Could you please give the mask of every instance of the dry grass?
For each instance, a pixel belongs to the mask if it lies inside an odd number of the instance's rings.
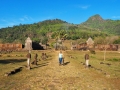
[[[107,52],[106,55],[106,61],[103,60],[103,52],[96,52],[96,54],[90,54],[90,64],[92,67],[93,68],[85,69],[85,66],[83,65],[84,61],[84,53],[85,55],[86,51],[63,51],[65,57],[65,61],[66,65],[64,66],[59,66],[58,63],[58,52],[60,51],[39,51],[35,50],[37,51],[32,51],[32,60],[30,61],[33,61],[34,57],[33,57],[36,52],[38,55],[38,59],[40,59],[40,61],[38,61],[38,66],[32,65],[31,64],[32,69],[30,70],[26,69],[26,57],[27,52],[16,52],[9,54],[5,54],[0,57],[0,72],[1,70],[0,77],[0,90],[119,90],[120,88],[119,84],[120,82],[120,53],[116,52]],[[12,75],[8,76],[9,77],[4,76],[5,73],[10,71],[21,66],[23,67],[21,71]],[[48,55],[48,58],[46,60],[42,60],[41,57],[41,53],[44,52]],[[102,63],[102,64],[99,63],[103,62]]]
[[[104,62],[104,52],[97,51],[96,54],[92,54],[88,51],[72,51],[74,52],[70,52],[69,55],[72,55],[76,61],[76,62],[81,63],[79,62],[84,62],[84,55],[85,53],[89,53],[90,57],[90,62],[91,66],[95,67],[96,69],[100,69],[104,72],[107,73],[107,72],[111,74],[113,78],[114,77],[117,77],[115,76],[120,77],[120,66],[119,68],[120,64],[120,53],[119,53],[116,51],[110,51],[112,52],[108,51],[106,54],[106,59]]]

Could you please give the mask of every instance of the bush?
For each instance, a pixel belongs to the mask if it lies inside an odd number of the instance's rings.
[[[96,54],[95,50],[93,49],[89,49],[91,54]]]
[[[120,61],[120,58],[115,58],[107,60],[110,61],[116,61],[114,62],[119,61]]]
[[[12,57],[9,55],[7,55],[7,57]]]

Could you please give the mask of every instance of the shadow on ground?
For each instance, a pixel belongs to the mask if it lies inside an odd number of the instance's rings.
[[[36,66],[30,69],[40,68],[39,67],[47,66],[49,62],[45,62],[47,63],[43,63],[35,65]]]
[[[64,65],[66,65],[70,63],[71,62],[64,62],[63,66]]]
[[[27,60],[25,59],[7,59],[3,60],[0,60],[0,64],[4,64],[15,63],[25,62]]]

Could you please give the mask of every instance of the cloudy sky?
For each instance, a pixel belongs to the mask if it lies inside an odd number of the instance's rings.
[[[88,18],[96,14],[98,14],[104,19],[120,20],[120,0],[0,0],[0,28],[11,27],[15,25],[24,24],[30,24],[40,22],[44,20],[53,19],[59,19],[69,22],[67,23],[79,24],[86,21]]]

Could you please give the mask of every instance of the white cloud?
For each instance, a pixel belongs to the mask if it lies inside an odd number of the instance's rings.
[[[120,16],[112,16],[113,19],[120,19]]]
[[[89,5],[79,5],[76,7],[83,9],[87,9],[91,6]]]
[[[81,6],[82,9],[86,9],[90,7],[89,5],[87,6]]]
[[[24,16],[18,20],[22,21],[29,21],[33,20],[33,18],[29,16],[26,15]]]
[[[26,15],[21,18],[11,18],[1,19],[0,22],[0,28],[6,27],[10,26],[8,27],[11,27],[15,25],[19,25],[20,23],[24,24],[25,23],[32,22],[34,20],[32,18]]]

